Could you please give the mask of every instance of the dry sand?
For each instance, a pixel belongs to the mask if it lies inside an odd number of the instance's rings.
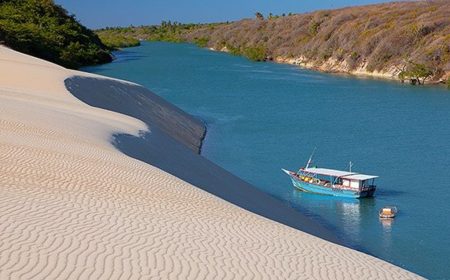
[[[114,134],[141,136],[159,130],[170,134],[170,129],[149,125],[133,117],[89,106],[72,96],[66,89],[64,80],[73,75],[94,76],[73,71],[0,47],[0,279],[237,279],[414,279],[416,275],[378,259],[324,240],[257,215],[210,194],[158,168],[123,154],[116,148]],[[201,134],[197,121],[180,112],[179,118],[184,120],[177,141],[195,150],[195,137],[183,139],[182,135]],[[177,149],[168,144],[162,145],[160,152],[167,157],[177,158]],[[173,119],[166,122],[179,125]]]

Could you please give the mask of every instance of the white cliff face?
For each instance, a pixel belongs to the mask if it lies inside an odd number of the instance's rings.
[[[384,71],[371,71],[367,70],[367,63],[362,63],[356,66],[355,69],[352,69],[346,60],[340,61],[332,57],[322,62],[312,61],[303,56],[300,56],[295,58],[277,57],[275,59],[276,62],[296,65],[309,69],[312,69],[326,72],[345,73],[360,76],[370,76],[379,78],[392,79],[398,80],[398,75],[403,67],[402,65],[398,65],[390,67]]]

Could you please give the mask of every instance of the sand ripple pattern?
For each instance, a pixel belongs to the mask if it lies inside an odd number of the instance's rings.
[[[253,214],[215,197],[154,167],[126,156],[115,150],[99,130],[112,131],[120,129],[113,126],[111,113],[75,103],[69,93],[63,92],[70,104],[58,108],[25,98],[11,98],[19,92],[10,92],[0,87],[0,279],[411,279],[417,276],[395,266],[358,252],[331,243]]]

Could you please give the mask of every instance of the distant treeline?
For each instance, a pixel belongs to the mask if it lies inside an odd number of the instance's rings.
[[[185,35],[201,28],[218,26],[223,23],[201,24],[184,24],[176,22],[166,21],[162,21],[160,25],[120,27],[108,27],[101,29],[95,30],[95,33],[99,36],[103,43],[112,48],[118,48],[135,46],[139,45],[141,40],[150,41],[182,42],[187,42]],[[201,45],[202,45],[201,40],[193,40]]]
[[[96,34],[79,23],[73,15],[68,15],[67,11],[60,6],[55,4],[52,0],[0,0],[0,43],[5,45],[13,49],[71,68],[77,68],[81,66],[109,62],[112,60],[109,49],[101,41]]]
[[[191,42],[203,47],[207,47],[249,57],[254,60],[263,60],[281,58],[288,60],[297,58],[305,64],[316,66],[323,70],[330,64],[331,71],[349,72],[360,69],[370,72],[376,71],[397,73],[399,79],[422,83],[428,79],[438,80],[450,74],[450,6],[448,0],[435,0],[437,1],[399,2],[319,11],[305,14],[269,15],[265,17],[260,13],[256,13],[254,19],[246,19],[229,23],[205,24],[184,24],[165,22],[158,26],[147,26],[107,29],[97,31],[97,35],[107,31],[109,36],[116,34],[141,40],[152,40],[176,42]]]

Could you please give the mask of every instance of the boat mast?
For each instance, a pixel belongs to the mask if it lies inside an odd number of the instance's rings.
[[[353,164],[352,161],[349,161],[349,172],[352,172],[352,168]]]
[[[305,169],[309,168],[310,164],[312,163],[312,159],[316,150],[317,147],[315,147],[307,162]]]

